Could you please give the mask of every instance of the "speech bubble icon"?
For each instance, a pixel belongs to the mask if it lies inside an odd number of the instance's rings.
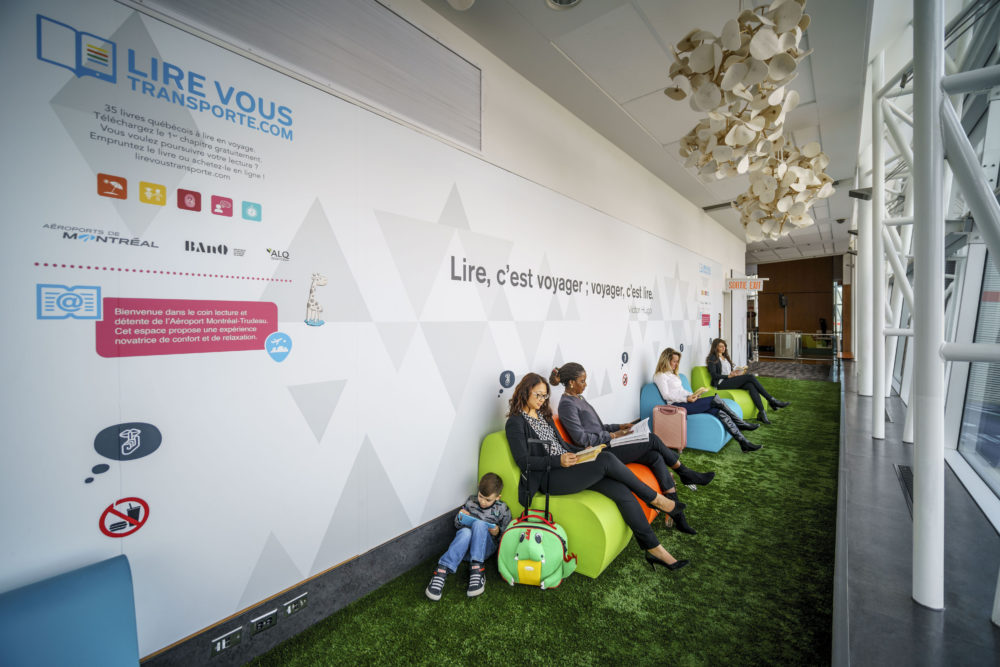
[[[265,342],[265,348],[267,352],[275,362],[281,362],[287,357],[291,350],[292,346],[292,341],[290,336],[280,331],[272,333],[268,336]]]
[[[94,445],[95,451],[106,458],[119,461],[127,461],[145,457],[157,450],[162,442],[162,435],[157,427],[149,423],[135,422],[114,425],[106,428],[99,432],[95,438]]]

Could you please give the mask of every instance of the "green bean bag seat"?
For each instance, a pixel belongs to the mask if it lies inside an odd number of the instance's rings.
[[[567,532],[569,550],[577,555],[577,572],[596,579],[624,548],[632,538],[632,531],[625,523],[615,503],[605,496],[593,491],[585,490],[574,494],[550,496],[550,510],[555,521]],[[500,476],[504,485],[501,498],[509,507],[513,517],[519,516],[523,509],[518,500],[518,486],[520,471],[510,451],[505,432],[499,431],[485,436],[481,447],[478,472],[479,480],[486,472],[492,472]],[[545,510],[545,495],[539,491],[532,502],[531,508]]]
[[[716,393],[724,398],[728,398],[736,401],[743,411],[743,418],[748,420],[757,416],[757,409],[752,400],[748,391],[740,389],[729,389],[717,390],[712,388],[710,375],[706,366],[694,366],[691,371],[691,387],[696,390],[701,387],[709,387],[701,396],[710,396]]]

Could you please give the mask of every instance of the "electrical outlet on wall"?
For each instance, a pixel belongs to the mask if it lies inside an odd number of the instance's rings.
[[[242,638],[243,627],[239,627],[215,639],[211,640],[211,657],[215,656],[227,649],[239,644]]]
[[[285,610],[286,616],[294,614],[307,606],[308,598],[308,593],[302,593],[302,594],[286,602],[282,605]]]
[[[251,636],[258,634],[275,626],[278,620],[278,609],[275,608],[260,616],[249,621],[251,632]]]

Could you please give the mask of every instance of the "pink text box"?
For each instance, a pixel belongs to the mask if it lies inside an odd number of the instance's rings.
[[[160,299],[103,298],[103,320],[96,323],[96,351],[102,357],[119,357],[182,354],[250,350],[264,350],[266,337],[277,330],[277,305],[272,302]]]

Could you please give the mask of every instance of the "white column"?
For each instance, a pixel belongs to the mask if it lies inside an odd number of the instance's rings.
[[[872,88],[872,190],[870,234],[872,271],[871,277],[872,311],[871,329],[872,335],[871,354],[872,384],[872,438],[885,439],[885,337],[883,332],[887,306],[885,298],[886,280],[882,222],[885,210],[884,201],[885,179],[884,175],[883,138],[884,128],[882,103],[877,94],[883,85],[884,71],[884,53],[880,52],[873,61],[870,72]]]
[[[944,529],[944,362],[939,353],[944,337],[944,225],[942,186],[944,177],[941,114],[941,78],[944,72],[943,3],[938,0],[914,0],[914,181],[915,187],[914,240],[914,377],[912,399],[915,410],[913,529],[913,597],[916,602],[932,609],[943,609]]]
[[[856,273],[857,280],[854,287],[856,310],[855,368],[857,377],[857,389],[859,396],[872,396],[872,323],[873,318],[872,303],[872,253],[871,238],[872,206],[867,201],[858,201],[856,206],[857,232],[857,250]],[[866,146],[859,157],[859,189],[871,186],[870,170],[872,166],[872,157],[871,146]],[[881,310],[878,317],[882,317]]]

